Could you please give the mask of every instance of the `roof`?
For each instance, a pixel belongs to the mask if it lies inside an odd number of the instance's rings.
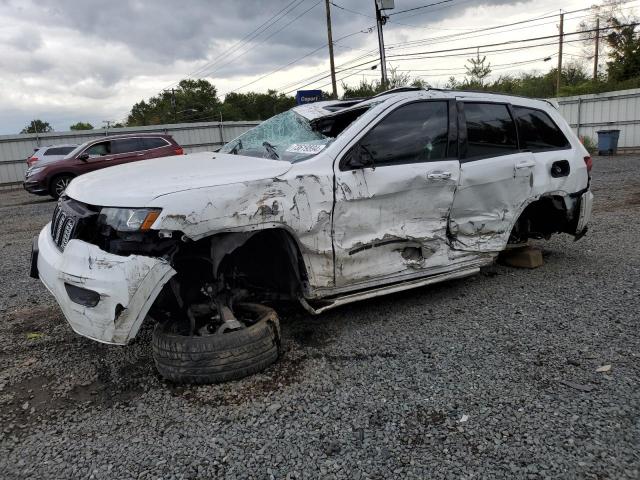
[[[514,95],[481,91],[437,89],[433,88],[422,89],[415,87],[400,87],[400,88],[388,90],[370,98],[360,99],[330,100],[301,105],[292,110],[310,120],[333,114],[339,111],[345,111],[362,107],[369,104],[389,101],[394,103],[403,99],[434,99],[438,98],[447,99],[469,99],[508,103],[536,108],[554,106],[549,101]]]

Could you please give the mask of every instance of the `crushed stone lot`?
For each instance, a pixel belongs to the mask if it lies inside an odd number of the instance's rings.
[[[640,248],[640,156],[595,157],[593,183],[595,206],[590,232],[578,242],[563,234],[541,243],[546,265],[531,271],[495,265],[472,277],[350,305],[315,318],[295,308],[281,313],[284,357],[261,374],[226,384],[193,387],[168,384],[157,375],[150,355],[151,326],[146,324],[134,344],[127,347],[105,346],[74,334],[53,299],[39,282],[27,277],[31,239],[51,217],[55,202],[16,190],[0,191],[2,275],[0,285],[0,478],[321,478],[325,479],[396,478],[534,478],[636,479],[640,477]]]

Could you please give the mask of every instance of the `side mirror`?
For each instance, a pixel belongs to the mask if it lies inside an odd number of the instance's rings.
[[[78,158],[79,160],[87,162],[86,161],[90,158],[89,154],[86,153],[82,153]]]
[[[366,147],[358,143],[349,153],[346,160],[345,164],[349,169],[353,170],[366,168],[371,167],[375,167],[374,161],[372,156]]]

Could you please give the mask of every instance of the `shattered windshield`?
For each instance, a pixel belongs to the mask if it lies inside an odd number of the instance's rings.
[[[291,110],[274,116],[228,143],[221,148],[219,152],[285,161],[293,163],[309,158],[319,153],[334,139],[312,129],[309,120]]]

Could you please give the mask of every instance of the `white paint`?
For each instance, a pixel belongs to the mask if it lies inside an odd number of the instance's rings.
[[[176,273],[165,260],[135,255],[126,257],[109,254],[101,250],[96,246],[77,240],[71,240],[62,254],[51,240],[50,223],[42,229],[38,239],[38,270],[41,281],[56,298],[69,324],[79,334],[104,343],[124,345],[134,338],[149,309],[163,285]],[[96,307],[88,308],[70,301],[65,289],[65,282],[100,293],[101,299]],[[116,319],[116,308],[120,304],[124,309]]]
[[[565,198],[570,206],[577,201],[568,196],[588,186],[582,147],[552,106],[542,101],[487,94],[433,91],[394,93],[367,101],[372,106],[344,130],[341,135],[309,159],[295,163],[237,155],[204,153],[144,161],[103,170],[75,179],[66,192],[72,198],[97,206],[155,207],[163,210],[151,228],[162,231],[179,231],[194,241],[224,232],[248,232],[279,227],[290,233],[300,248],[308,282],[303,292],[304,302],[328,297],[331,304],[314,312],[352,301],[466,275],[491,262],[497,252],[504,248],[515,220],[530,201],[551,193]],[[422,99],[448,99],[456,96],[467,99],[490,99],[543,109],[555,119],[572,143],[573,148],[560,154],[571,163],[571,176],[552,180],[546,168],[559,154],[535,156],[527,152],[476,162],[459,163],[456,159],[340,172],[338,164],[349,149],[387,113],[405,103]],[[113,343],[124,343],[132,338],[158,292],[175,271],[164,260],[133,255],[126,257],[112,255],[84,242],[72,239],[63,255],[56,250],[45,227],[39,238],[42,282],[53,292],[74,329],[85,336]],[[101,292],[103,300],[94,310],[71,304],[64,290],[64,280]],[[328,114],[325,107],[337,102],[323,102],[294,109],[309,119]],[[587,226],[591,208],[591,195],[583,195],[580,226]],[[116,304],[128,307],[114,324],[113,320]]]
[[[103,206],[142,207],[147,205],[157,197],[182,191],[203,188],[210,188],[242,182],[250,182],[283,174],[292,167],[288,162],[236,155],[207,152],[200,152],[195,154],[173,156],[140,161],[100,170],[83,175],[73,180],[66,191],[68,196],[85,203]],[[103,188],[110,184],[113,188]]]

